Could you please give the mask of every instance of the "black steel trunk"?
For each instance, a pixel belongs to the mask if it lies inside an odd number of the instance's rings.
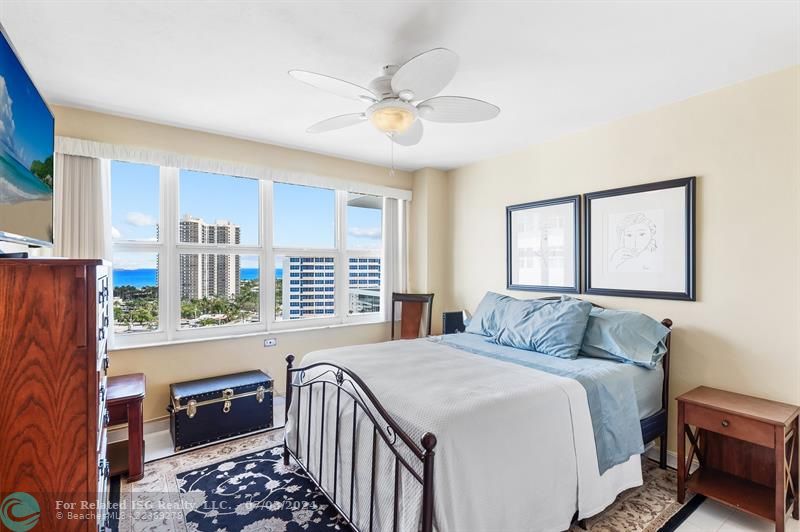
[[[272,378],[259,370],[245,372],[171,384],[170,389],[170,404],[167,408],[171,418],[170,429],[175,449],[177,451],[269,428],[273,425],[273,393]]]

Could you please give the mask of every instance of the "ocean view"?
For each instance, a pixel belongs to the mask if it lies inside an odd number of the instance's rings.
[[[156,286],[156,269],[114,269],[113,273],[115,286],[132,286],[136,288],[141,288],[147,286]],[[253,280],[258,278],[258,268],[242,268],[240,271],[241,280]],[[282,279],[282,269],[278,267],[275,271],[277,279]]]
[[[53,193],[51,188],[44,183],[28,169],[21,164],[10,154],[5,149],[0,149],[0,204],[11,204],[26,201],[51,198]]]

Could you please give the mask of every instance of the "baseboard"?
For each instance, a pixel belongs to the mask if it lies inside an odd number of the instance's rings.
[[[653,444],[645,450],[645,455],[652,460],[658,461],[660,457],[660,449],[658,445]],[[678,462],[677,457],[677,453],[669,450],[667,452],[667,467],[677,470],[677,466]],[[698,461],[694,458],[690,471],[692,472],[699,467]]]
[[[144,435],[148,434],[169,430],[170,426],[170,420],[168,416],[163,417],[143,422]],[[108,430],[107,437],[109,444],[123,441],[127,441],[128,437],[127,424],[122,424]]]

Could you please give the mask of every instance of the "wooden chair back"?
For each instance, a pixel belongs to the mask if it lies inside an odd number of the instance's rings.
[[[422,324],[422,320],[426,306],[427,308],[427,335],[431,335],[432,313],[432,304],[434,293],[426,294],[392,293],[391,324],[391,339],[395,340],[395,327],[396,323],[395,314],[398,301],[401,305],[400,328],[400,339],[411,339],[418,338]]]

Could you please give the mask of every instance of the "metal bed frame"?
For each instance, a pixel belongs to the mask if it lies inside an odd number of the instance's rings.
[[[402,467],[422,486],[421,532],[433,532],[433,480],[436,437],[428,431],[420,440],[421,448],[392,418],[360,377],[343,367],[330,363],[316,363],[305,367],[293,368],[294,354],[286,357],[287,364],[286,379],[286,413],[287,421],[292,401],[297,392],[297,414],[294,449],[284,437],[283,463],[288,466],[290,456],[294,458],[300,467],[350,526],[356,531],[373,530],[374,502],[376,475],[376,455],[381,439],[394,456],[393,532],[397,532],[400,500],[399,496]],[[369,504],[369,528],[362,529],[353,520],[358,412],[359,407],[372,423],[370,495]],[[349,509],[345,509],[338,490],[340,435],[343,423],[341,417],[342,402],[349,399],[353,406],[352,422],[349,427],[352,432],[350,459]],[[311,424],[313,409],[312,393],[315,385],[321,387],[319,437],[319,460],[317,473],[311,472],[310,464],[305,464],[300,457],[300,434],[303,411],[303,389],[307,387],[306,457],[311,457]],[[333,487],[332,493],[324,487],[322,482],[325,435],[325,399],[328,386],[336,393],[336,406]],[[414,467],[403,455],[400,449],[404,446],[418,462],[418,467]],[[306,371],[319,368],[321,372],[306,380]]]
[[[422,487],[420,532],[433,532],[434,486],[434,464],[436,437],[431,432],[426,433],[418,444],[399,426],[360,377],[346,368],[332,363],[319,362],[303,367],[293,367],[295,356],[290,354],[286,358],[286,399],[285,403],[287,422],[292,401],[297,398],[297,413],[294,449],[284,437],[283,462],[288,466],[290,457],[294,458],[302,471],[306,474],[350,526],[357,532],[373,531],[375,488],[377,471],[375,458],[381,440],[394,456],[393,531],[397,532],[400,501],[399,493],[402,469],[406,470]],[[356,475],[357,417],[360,408],[372,424],[369,524],[362,529],[353,521],[354,489]],[[670,332],[666,338],[667,350],[662,360],[664,374],[662,386],[662,405],[658,412],[640,421],[644,444],[660,438],[659,467],[666,469],[669,370],[670,362]],[[323,486],[323,459],[325,455],[325,400],[328,389],[336,395],[336,416],[335,420],[333,492]],[[315,428],[319,445],[318,472],[314,472],[301,458],[300,435],[304,399],[308,403],[306,415],[306,457],[311,458],[312,417],[314,405],[312,392],[315,386],[321,387],[319,426]],[[349,504],[346,509],[338,484],[340,445],[340,435],[343,428],[351,430]],[[343,404],[349,400],[353,406],[352,423],[344,423],[341,415]],[[404,448],[411,453],[411,464],[400,450]],[[660,322],[671,330],[672,320],[665,319]],[[316,369],[314,376],[308,379],[305,372]]]

